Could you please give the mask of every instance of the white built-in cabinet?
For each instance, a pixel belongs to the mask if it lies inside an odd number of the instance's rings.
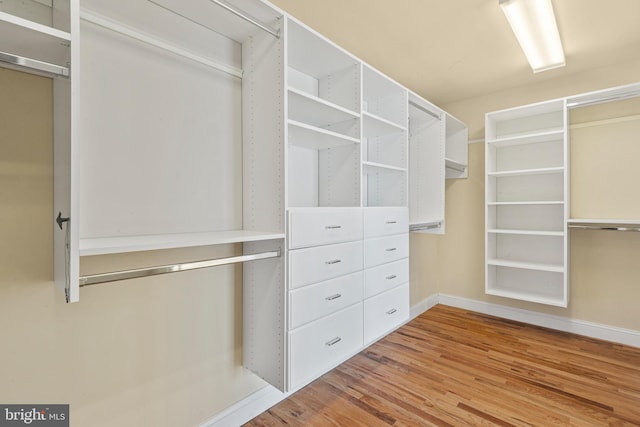
[[[253,0],[113,0],[31,1],[4,1],[0,6],[0,53],[0,60],[8,66],[54,77],[55,122],[54,161],[54,251],[55,281],[69,302],[78,302],[82,286],[139,276],[137,270],[80,275],[82,258],[153,251],[171,259],[172,249],[234,244],[242,255],[206,263],[243,262],[243,364],[280,390],[292,390],[304,385],[402,324],[409,319],[409,226],[441,233],[444,228],[445,151],[466,163],[466,128],[457,120],[265,1]],[[176,271],[194,266],[140,266],[145,274]]]
[[[546,102],[486,114],[486,290],[488,294],[559,306],[568,306],[568,236],[566,223],[569,211],[568,188],[568,149],[566,133],[566,112],[564,99]]]

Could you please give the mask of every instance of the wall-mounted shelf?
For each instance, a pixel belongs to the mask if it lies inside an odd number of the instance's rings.
[[[621,231],[640,231],[640,219],[568,219],[568,227],[573,229],[596,230]]]

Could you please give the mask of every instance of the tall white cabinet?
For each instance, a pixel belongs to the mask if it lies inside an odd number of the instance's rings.
[[[445,142],[460,129],[449,126],[446,113],[263,0],[151,0],[143,1],[55,0],[48,6],[39,1],[3,2],[0,7],[0,63],[54,77],[55,121],[54,161],[55,281],[69,302],[78,302],[82,286],[225,263],[243,262],[243,364],[281,390],[293,390],[305,384],[409,320],[409,225],[420,224],[443,231]],[[85,257],[230,244],[241,246],[243,254],[226,259],[81,275],[80,260]],[[456,135],[456,144],[467,141]]]
[[[565,104],[564,100],[556,100],[486,114],[486,293],[493,295],[559,306],[568,306],[568,243],[567,222],[569,209],[568,186],[568,153]]]

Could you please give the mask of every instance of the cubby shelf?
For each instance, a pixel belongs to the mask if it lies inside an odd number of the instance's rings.
[[[289,143],[301,147],[315,149],[324,149],[360,143],[359,139],[351,137],[335,132],[292,120],[289,120]]]
[[[487,259],[487,265],[506,267],[530,270],[534,270],[551,272],[562,273],[564,272],[564,265],[541,263],[527,262],[519,261],[515,261],[504,259],[497,259]]]
[[[408,169],[379,163],[364,161],[363,164],[364,168],[363,169],[365,174],[370,173],[387,173],[406,172]]]
[[[288,88],[289,99],[289,118],[294,121],[316,126],[320,126],[359,118],[360,114],[318,97],[294,88]]]
[[[365,136],[381,136],[398,132],[406,130],[407,129],[391,121],[371,113],[365,111],[364,110],[362,114],[364,122],[364,128]]]
[[[487,139],[487,144],[489,144],[498,147],[504,147],[513,146],[558,140],[562,140],[564,133],[564,129],[560,128],[558,129],[553,129],[540,132],[525,133],[517,135],[511,135],[494,139]]]
[[[491,206],[497,206],[520,205],[563,205],[565,201],[520,201],[498,202],[491,202],[486,203]]]
[[[522,235],[545,236],[553,236],[560,237],[564,236],[564,232],[562,231],[533,230],[519,229],[488,229],[486,232],[494,234],[507,234]]]
[[[550,167],[548,168],[527,169],[515,170],[488,172],[487,174],[488,176],[497,177],[522,176],[527,175],[537,175],[559,173],[564,173],[564,167]]]

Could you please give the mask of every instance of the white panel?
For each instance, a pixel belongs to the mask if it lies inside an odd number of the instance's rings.
[[[302,249],[298,249],[289,251],[289,285],[291,289],[322,281],[358,271],[362,269],[363,255],[363,246],[362,241],[353,242]]]
[[[319,206],[318,193],[318,151],[304,148],[293,145],[289,145],[288,152],[288,205],[298,207],[314,207]]]
[[[304,324],[330,314],[354,304],[362,301],[363,297],[363,275],[361,271],[356,273],[330,280],[291,291],[289,296],[290,300],[290,327],[294,329]]]
[[[80,185],[81,211],[80,233],[82,237],[114,236],[227,230],[242,228],[242,159],[240,119],[241,94],[240,81],[234,78],[154,49],[85,23],[82,42],[83,73],[81,77],[82,97],[81,122],[82,157],[80,164],[83,179]]]
[[[550,174],[525,176],[520,176],[493,178],[488,178],[489,183],[492,179],[496,179],[496,201],[501,202],[540,201],[560,201],[564,200],[564,185],[563,174],[554,173]]]
[[[363,344],[363,317],[362,304],[358,304],[343,310],[317,321],[297,329],[290,333],[290,388],[294,389],[322,374],[359,350]]]
[[[409,261],[407,257],[405,259],[365,270],[365,280],[364,297],[369,298],[380,293],[391,289],[399,285],[409,281]]]
[[[345,147],[337,147],[321,151],[319,155],[319,206],[360,206],[360,194],[359,190],[360,182],[360,144],[353,144]]]
[[[369,343],[394,329],[409,319],[409,284],[407,283],[399,287],[391,290],[365,301],[364,304],[364,342]]]
[[[377,265],[402,259],[409,256],[409,240],[408,233],[386,237],[369,239],[365,240],[364,253],[364,265],[366,269]]]
[[[408,232],[408,208],[404,207],[368,207],[363,209],[364,227],[364,233],[365,237],[374,237],[381,236],[404,233]]]
[[[362,208],[315,208],[313,209],[290,209],[289,214],[289,249],[335,243],[362,239],[363,235]]]

